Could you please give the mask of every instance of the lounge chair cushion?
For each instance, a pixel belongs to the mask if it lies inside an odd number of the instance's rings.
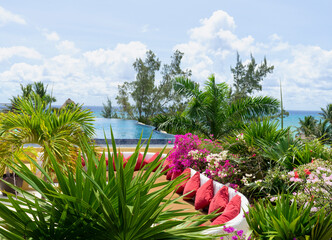
[[[197,210],[205,208],[209,206],[213,198],[213,181],[214,180],[210,179],[205,183],[197,190],[195,198],[195,209]]]
[[[227,205],[229,201],[229,197],[228,188],[227,186],[223,186],[216,194],[213,198],[210,204],[208,212],[209,214],[217,210],[218,210],[217,213],[222,212],[223,212]]]
[[[190,177],[190,172],[191,172],[190,168],[188,168],[184,170],[179,176],[180,176],[180,175],[185,177],[182,182],[183,183],[181,183],[177,186],[176,193],[181,194],[182,194],[186,184]],[[174,173],[172,176],[173,178]]]
[[[158,151],[157,153],[156,153],[151,157],[148,159],[144,159],[144,165],[146,165],[152,162],[158,157],[159,153]],[[157,167],[154,169],[152,170],[155,171],[157,170],[160,165],[159,163],[158,167]],[[159,162],[163,161],[162,160],[162,158],[160,158]]]
[[[188,181],[185,185],[183,192],[184,196],[186,193],[187,195],[182,198],[185,200],[191,200],[196,194],[196,193],[200,186],[200,173],[197,171]],[[190,194],[187,194],[188,193]]]
[[[218,216],[212,223],[211,225],[214,225],[223,224],[233,219],[240,213],[241,207],[241,198],[239,195],[235,195],[227,205],[222,215]]]
[[[169,170],[166,175],[166,179],[169,180],[171,180],[173,172],[172,172]]]

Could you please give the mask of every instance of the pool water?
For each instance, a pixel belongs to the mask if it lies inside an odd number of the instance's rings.
[[[135,120],[112,119],[100,118],[95,118],[95,122],[94,125],[96,129],[95,139],[105,139],[104,134],[104,130],[107,139],[111,139],[110,127],[112,127],[113,133],[115,139],[139,139],[143,130],[143,134],[142,138],[145,139],[149,138],[152,132],[152,139],[167,139],[174,140],[174,135],[162,133],[158,131],[154,131],[154,127],[146,125],[140,124]]]

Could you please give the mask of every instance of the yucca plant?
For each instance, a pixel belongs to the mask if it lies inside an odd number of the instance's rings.
[[[313,201],[304,206],[298,206],[296,200],[288,195],[281,194],[274,204],[267,200],[262,199],[256,201],[245,216],[250,228],[250,231],[255,239],[265,239],[288,240],[292,240],[296,239],[301,240],[329,240],[332,235],[332,213],[326,213],[323,209],[313,215],[310,210],[313,206]]]
[[[111,130],[113,151],[107,146],[107,154],[111,160],[114,155],[116,173],[111,163],[107,174],[106,168],[105,153],[98,159],[88,144],[84,140],[81,145],[82,152],[87,162],[86,171],[80,166],[81,158],[78,158],[75,174],[69,171],[64,176],[62,168],[69,169],[65,166],[60,165],[51,151],[47,148],[48,153],[58,181],[58,187],[53,181],[49,174],[35,162],[31,159],[39,170],[46,176],[47,182],[37,177],[18,159],[18,164],[13,162],[12,170],[25,180],[42,197],[36,197],[30,193],[16,188],[22,195],[16,198],[10,196],[6,199],[0,199],[0,234],[8,239],[20,240],[25,239],[124,239],[210,239],[214,237],[204,235],[202,231],[209,228],[200,225],[215,216],[208,216],[200,215],[196,212],[188,213],[181,210],[172,210],[168,207],[178,199],[170,200],[167,196],[174,192],[175,188],[183,180],[179,177],[173,181],[156,183],[157,178],[161,177],[163,173],[160,161],[163,151],[159,155],[154,162],[150,163],[146,168],[134,173],[134,170],[141,146],[139,141],[135,151],[128,161],[124,169],[123,164],[123,159],[119,153],[118,157],[112,131]],[[148,150],[149,140],[144,152],[144,157]],[[158,167],[156,172],[151,171]]]

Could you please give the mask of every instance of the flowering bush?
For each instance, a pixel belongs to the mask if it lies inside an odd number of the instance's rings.
[[[220,151],[223,147],[218,142],[207,139],[201,140],[198,136],[188,133],[184,135],[175,135],[174,147],[171,151],[168,159],[171,163],[170,167],[172,167],[172,172],[182,171],[186,168],[191,167],[196,170],[202,172],[206,169],[207,162],[206,161],[206,156],[212,152],[216,151]]]
[[[172,167],[171,171],[173,172],[182,171],[186,168],[190,166],[191,166],[193,160],[191,155],[187,154],[191,151],[194,150],[198,150],[198,146],[201,144],[201,140],[196,136],[190,133],[188,133],[184,135],[175,135],[174,147],[171,151],[169,157],[168,155],[168,160],[171,162],[170,167]]]
[[[206,158],[207,164],[207,168],[204,172],[206,176],[224,184],[228,183],[232,183],[233,187],[237,188],[237,184],[240,178],[239,175],[241,171],[237,169],[237,164],[233,161],[232,161],[235,156],[235,155],[232,156],[228,154],[228,151],[221,151],[220,153],[216,154],[209,154]]]
[[[244,186],[241,190],[242,193],[246,194],[246,196],[255,197],[270,197],[282,192],[288,192],[293,187],[291,181],[290,183],[288,178],[287,171],[283,170],[280,166],[277,166],[271,169],[266,172],[264,177],[257,179],[255,175],[246,173],[242,177],[241,181]]]
[[[172,149],[168,159],[171,163],[172,171],[182,171],[186,168],[190,167],[221,183],[226,184],[233,188],[237,189],[240,182],[241,176],[238,175],[242,172],[238,168],[239,155],[231,154],[224,150],[219,142],[206,139],[201,140],[198,136],[189,133],[184,135],[175,135],[175,141],[174,148]]]
[[[315,212],[326,205],[326,211],[332,211],[332,167],[330,162],[321,160],[315,160],[313,159],[311,163],[299,166],[299,167],[288,173],[289,181],[295,184],[297,190],[292,193],[295,195],[297,200],[300,204],[306,204],[313,200],[314,206],[311,210]]]
[[[231,239],[234,240],[249,240],[251,239],[250,235],[247,239],[246,236],[247,235],[245,235],[243,230],[236,230],[236,229],[232,227],[228,227],[224,226],[223,228],[223,232],[224,230],[225,232],[231,234],[229,233],[233,233],[233,235]],[[222,240],[225,238],[223,237],[219,238]]]

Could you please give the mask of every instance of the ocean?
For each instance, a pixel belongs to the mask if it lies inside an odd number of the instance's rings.
[[[296,127],[299,127],[299,119],[304,119],[305,116],[309,116],[310,115],[319,120],[320,118],[319,111],[305,111],[293,110],[289,110],[289,116],[284,118],[284,127],[292,127],[293,131],[294,129],[295,131]],[[85,106],[83,107],[92,110],[97,119],[98,118],[102,118],[101,113],[103,109],[103,106]]]
[[[289,114],[289,116],[284,118],[284,127],[288,127],[288,126],[292,127],[292,130],[296,130],[296,127],[299,127],[299,119],[304,119],[305,116],[309,116],[310,115],[314,117],[319,120],[320,118],[319,111],[306,111],[292,110],[288,110]],[[91,110],[97,119],[98,118],[102,118],[101,113],[103,109],[103,106],[83,106],[83,107]],[[3,109],[3,105],[0,104],[0,111],[2,107]]]

